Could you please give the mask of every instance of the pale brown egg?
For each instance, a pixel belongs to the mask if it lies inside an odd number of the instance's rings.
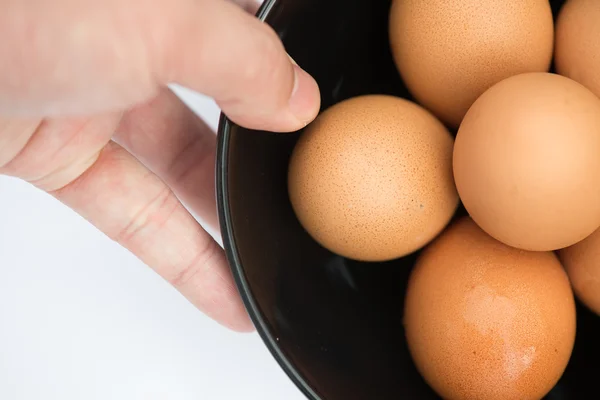
[[[394,0],[390,15],[390,35],[391,47],[397,67],[405,83],[418,102],[430,110],[449,126],[456,128],[471,105],[486,89],[503,79],[520,73],[548,71],[552,59],[554,36],[554,28],[551,8],[548,0],[523,0],[517,1],[495,0]]]
[[[557,72],[581,83],[600,97],[600,0],[568,0],[560,11],[556,26],[555,63]]]
[[[579,300],[595,313],[600,315],[600,229],[582,241],[570,247],[560,250],[559,255],[570,279],[573,289]]]
[[[574,298],[567,276],[555,254],[551,252],[532,252],[515,249],[495,240],[481,230],[470,218],[466,217],[453,224],[422,252],[410,277],[406,297],[404,321],[409,350],[419,371],[431,387],[444,399],[461,400],[539,400],[554,387],[566,368],[573,349],[576,329],[576,314]]]
[[[311,236],[323,246],[333,252],[349,258],[365,261],[382,261],[401,257],[422,247],[443,230],[457,208],[458,198],[452,176],[452,155],[453,139],[443,124],[422,107],[403,99],[380,95],[369,95],[346,100],[327,109],[303,132],[294,150],[290,161],[288,179],[290,200],[300,222]]]
[[[529,73],[509,78],[493,86],[476,101],[465,117],[458,131],[454,151],[454,175],[459,194],[466,209],[480,227],[496,239],[518,248],[541,251],[554,250],[569,246],[585,238],[600,227],[600,99],[580,84],[565,77],[548,73]]]

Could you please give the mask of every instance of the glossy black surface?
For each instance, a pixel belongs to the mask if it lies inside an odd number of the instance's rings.
[[[405,344],[402,317],[405,285],[416,255],[385,264],[361,264],[335,256],[317,245],[303,230],[295,218],[287,197],[286,178],[288,159],[298,135],[247,131],[230,123],[223,117],[220,128],[218,164],[218,190],[223,236],[236,281],[259,332],[284,369],[309,398],[323,400],[386,399],[437,399],[416,371]],[[370,93],[385,93],[409,97],[393,65],[388,47],[387,24],[389,0],[267,0],[259,13],[280,35],[292,57],[317,79],[321,89],[323,108],[352,96]],[[579,306],[577,342],[571,363],[559,384],[546,398],[551,399],[585,399],[584,391],[596,389],[595,377],[600,375],[600,319]],[[554,1],[553,5],[556,11],[563,1]]]

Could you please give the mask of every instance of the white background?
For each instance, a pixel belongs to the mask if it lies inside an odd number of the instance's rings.
[[[202,315],[171,287],[135,258],[57,201],[23,182],[0,176],[0,400],[161,400],[216,399],[298,400],[305,399],[281,370],[256,334],[244,335],[231,333]],[[183,95],[186,102],[216,127],[218,118],[218,108],[208,99],[187,92]]]

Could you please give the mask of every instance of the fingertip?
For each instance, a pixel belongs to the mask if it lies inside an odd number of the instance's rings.
[[[217,322],[218,322],[226,328],[238,333],[252,333],[256,331],[255,327],[244,306],[239,296],[235,301],[240,303],[238,303],[237,311],[229,315],[229,318],[223,319],[216,318]]]
[[[249,317],[247,317],[242,320],[236,322],[230,326],[231,327],[229,328],[238,333],[248,334],[253,333],[256,331],[255,327]]]
[[[227,117],[235,123],[249,129],[283,133],[295,132],[302,129],[314,120],[319,113],[321,102],[319,86],[313,77],[300,67],[290,58],[293,72],[293,84],[287,100],[282,103],[279,107],[263,109],[257,109],[254,104],[217,102]]]

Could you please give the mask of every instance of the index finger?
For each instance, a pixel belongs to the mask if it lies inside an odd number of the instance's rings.
[[[104,149],[96,162],[82,175],[73,182],[51,194],[72,208],[108,235],[140,258],[177,289],[196,306],[210,317],[231,329],[248,332],[253,329],[236,289],[223,251],[210,235],[205,232],[166,185],[120,146],[111,142]]]

